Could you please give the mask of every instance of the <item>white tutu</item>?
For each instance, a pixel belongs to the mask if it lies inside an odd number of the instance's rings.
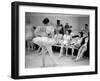
[[[54,39],[46,37],[35,37],[37,38],[33,38],[33,42],[41,46],[42,45],[53,45],[56,41]]]
[[[68,44],[68,42],[69,41],[65,40],[64,39],[63,44]]]
[[[55,44],[56,42],[54,39],[50,38],[49,37],[47,43],[51,45]]]
[[[69,45],[69,43],[71,38],[70,34],[68,37],[68,35],[64,35],[63,38],[64,39],[63,44],[68,45]]]

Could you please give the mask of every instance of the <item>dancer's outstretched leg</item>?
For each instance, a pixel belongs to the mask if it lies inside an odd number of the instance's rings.
[[[50,57],[55,64],[57,65],[58,63],[55,59],[54,55],[53,54],[51,45],[47,45],[46,47],[50,56]]]
[[[79,59],[83,56],[84,52],[88,49],[87,48],[86,46],[82,46],[79,50],[78,54],[75,60],[76,61],[81,60]]]

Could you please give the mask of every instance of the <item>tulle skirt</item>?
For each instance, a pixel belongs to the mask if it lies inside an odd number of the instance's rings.
[[[35,37],[37,38],[33,38],[33,42],[41,46],[52,45],[56,43],[56,41],[54,39],[46,37]]]
[[[65,41],[64,39],[63,44],[67,46],[69,45],[69,42],[66,40]]]

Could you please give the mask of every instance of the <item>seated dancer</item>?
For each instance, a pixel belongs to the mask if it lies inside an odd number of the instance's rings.
[[[63,35],[58,33],[59,34],[55,34],[54,37],[55,40],[57,45],[61,45],[63,41]]]
[[[75,60],[76,61],[80,60],[80,59],[83,55],[86,50],[87,50],[87,46],[89,39],[88,41],[88,36],[84,37],[85,44],[84,42],[79,49],[78,54]]]
[[[71,30],[68,31],[67,30],[63,37],[63,41],[61,46],[60,55],[61,57],[62,55],[64,45],[66,48],[66,56],[68,56],[67,50],[68,52],[68,46],[70,45],[71,37],[72,37],[71,34]]]
[[[83,42],[84,35],[83,37],[83,32],[79,32],[79,35],[75,38],[72,37],[71,45],[70,46],[72,49],[72,56],[74,55],[73,52],[74,54],[74,49],[79,49],[83,43],[82,40]],[[75,39],[75,40],[74,41],[74,39]]]
[[[37,44],[41,47],[42,47],[42,52],[43,60],[45,60],[45,53],[46,51],[47,50],[50,56],[52,60],[55,64],[56,66],[58,64],[54,57],[52,49],[52,45],[56,42],[55,41],[52,37],[54,32],[54,27],[49,25],[49,19],[47,18],[46,17],[43,21],[44,26],[38,26],[35,32],[35,33],[37,36],[37,37],[33,39],[33,42]],[[45,67],[45,63],[44,62],[46,61],[42,62],[44,63],[43,67],[44,65]],[[46,49],[46,50],[45,50],[45,49]]]

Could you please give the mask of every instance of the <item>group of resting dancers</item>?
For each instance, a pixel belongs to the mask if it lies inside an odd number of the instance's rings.
[[[87,45],[89,40],[89,36],[85,34],[82,32],[80,32],[78,36],[75,37],[72,32],[71,27],[68,27],[70,28],[66,30],[68,31],[64,31],[62,34],[59,32],[63,32],[59,30],[63,30],[59,22],[59,19],[57,25],[59,26],[55,28],[54,26],[50,25],[49,26],[49,22],[50,22],[48,18],[46,18],[42,21],[43,25],[44,26],[38,26],[34,32],[36,36],[36,37],[32,39],[32,42],[38,45],[42,50],[41,49],[41,53],[44,59],[45,57],[46,52],[48,52],[49,56],[50,54],[51,59],[55,65],[59,64],[55,58],[52,50],[52,46],[56,44],[60,44],[60,48],[61,47],[59,56],[60,58],[63,54],[63,49],[65,46],[66,50],[66,56],[68,56],[68,48],[71,47],[72,49],[72,55],[73,57],[74,49],[75,49],[77,48],[78,50],[79,48],[77,56],[74,60],[76,61],[80,60],[80,59],[83,55],[83,54],[87,49]],[[76,39],[74,41],[74,38],[78,38]],[[84,43],[83,41],[84,39]]]

